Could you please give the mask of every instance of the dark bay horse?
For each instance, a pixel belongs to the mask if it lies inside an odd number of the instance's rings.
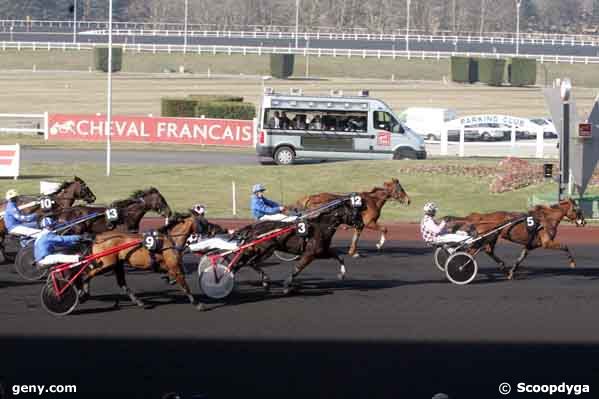
[[[385,226],[378,223],[383,207],[388,200],[395,200],[408,205],[410,204],[410,198],[402,186],[397,178],[393,178],[389,181],[384,183],[383,188],[375,187],[371,191],[358,193],[366,205],[361,212],[363,227],[354,229],[354,233],[348,254],[355,257],[359,256],[357,249],[359,239],[364,227],[373,230],[380,232],[380,238],[377,244],[377,249],[381,249],[385,241],[388,230]],[[344,196],[344,194],[320,193],[301,198],[295,205],[297,207],[301,209],[310,209],[318,207],[326,203]]]
[[[106,207],[77,206],[65,210],[60,213],[58,219],[60,223],[65,222],[96,213],[101,213],[98,217],[78,224],[69,229],[69,234],[93,233],[98,234],[114,228],[119,231],[128,232],[137,232],[141,220],[147,212],[152,211],[156,212],[166,218],[170,217],[172,212],[167,202],[158,189],[152,187],[145,190],[139,190],[134,192],[126,199],[114,202],[110,206]],[[116,222],[110,223],[106,220],[105,211],[112,208],[117,209],[119,218]]]
[[[294,278],[298,275],[311,263],[316,259],[336,259],[340,268],[339,278],[344,278],[346,272],[344,262],[335,249],[331,248],[331,241],[338,227],[342,224],[358,228],[362,227],[361,215],[350,204],[348,200],[340,199],[338,205],[321,213],[316,216],[305,221],[308,229],[308,236],[304,237],[299,234],[297,228],[291,231],[264,242],[251,247],[240,264],[250,264],[257,265],[262,261],[268,258],[277,250],[301,256],[291,275],[285,281],[284,292],[287,293],[291,290]],[[277,221],[263,221],[236,231],[235,236],[247,243],[256,240],[262,236],[278,229],[285,229],[291,225],[288,223]],[[262,270],[263,284],[268,285],[268,277]],[[258,266],[254,266],[257,270],[261,270]]]
[[[82,200],[89,204],[95,202],[96,198],[94,194],[84,181],[76,175],[72,181],[65,181],[59,186],[55,192],[45,196],[52,200],[52,212],[56,213],[69,208],[78,200]],[[40,215],[46,212],[40,206],[39,201],[41,196],[22,195],[17,198],[17,205],[22,206],[28,204],[32,204],[21,210],[22,214],[27,214],[36,213]],[[0,217],[0,252],[4,253],[4,239],[7,233],[4,223],[3,217]],[[3,201],[0,205],[0,212],[4,212],[6,201]]]
[[[182,267],[183,259],[182,255],[187,238],[194,233],[196,224],[193,215],[176,215],[170,223],[158,230],[156,237],[163,244],[155,251],[150,251],[142,245],[123,250],[117,253],[102,257],[96,260],[94,268],[84,274],[82,285],[82,291],[85,298],[89,297],[89,282],[96,276],[110,270],[114,270],[118,285],[138,307],[143,307],[146,305],[128,288],[125,277],[125,264],[141,270],[153,270],[159,272],[166,272],[170,278],[179,284],[192,305],[197,304],[186,281]],[[92,255],[129,242],[143,239],[144,235],[111,231],[97,235],[92,248]]]
[[[565,218],[579,226],[584,226],[586,222],[581,210],[572,199],[566,199],[552,206],[538,205],[526,213],[506,212],[495,212],[487,214],[474,213],[463,218],[448,217],[448,226],[468,230],[475,229],[477,234],[482,235],[509,221],[517,221],[485,239],[481,243],[484,251],[504,269],[505,263],[493,252],[499,238],[524,246],[520,255],[515,263],[507,272],[508,279],[513,279],[517,269],[526,257],[529,251],[539,248],[559,250],[566,252],[570,263],[570,267],[575,268],[575,260],[567,245],[559,243],[556,239],[557,231],[561,221]]]

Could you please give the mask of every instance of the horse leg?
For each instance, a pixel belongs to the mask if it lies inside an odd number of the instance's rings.
[[[169,268],[168,273],[171,278],[176,281],[184,292],[192,306],[196,306],[197,310],[202,310],[202,303],[197,304],[197,302],[190,289],[187,283],[183,272],[178,268]]]
[[[130,299],[133,302],[139,307],[148,308],[148,306],[134,294],[126,284],[125,273],[124,267],[120,261],[115,268],[115,275],[117,283],[122,290]],[[114,306],[118,306],[118,299],[116,305]]]
[[[353,257],[359,257],[360,255],[357,251],[357,244],[362,231],[362,229],[356,229],[358,228],[354,229],[354,236],[353,234],[351,245],[348,254]]]
[[[376,245],[377,250],[381,250],[386,240],[386,235],[388,231],[388,229],[384,226],[377,224],[379,223],[374,223],[374,225],[367,227],[369,228],[380,232],[380,237],[379,241]]]
[[[283,293],[285,295],[289,294],[292,290],[292,286],[295,278],[305,269],[305,267],[313,261],[315,257],[312,253],[311,255],[303,255],[299,262],[294,268],[294,270],[290,276],[285,280]]]
[[[260,275],[261,283],[263,288],[267,290],[270,289],[270,278],[268,274],[259,266],[257,264],[251,263],[249,266]]]
[[[505,262],[495,254],[494,250],[497,243],[497,238],[493,241],[488,243],[484,246],[484,250],[487,255],[497,263],[500,270],[500,271],[504,271],[505,267]]]
[[[542,248],[547,249],[560,250],[566,252],[568,257],[569,263],[570,268],[575,268],[576,264],[575,260],[568,246],[555,241],[551,239],[548,236],[544,235],[541,238],[541,244]]]
[[[343,280],[345,278],[346,270],[346,269],[343,258],[341,257],[335,249],[331,248],[329,248],[327,252],[328,258],[332,258],[337,260],[339,265],[339,272],[337,276],[339,280]]]
[[[526,257],[528,253],[528,249],[524,247],[519,257],[516,261],[515,263],[509,271],[507,276],[508,280],[513,280],[515,276],[515,273],[520,264],[523,262]]]

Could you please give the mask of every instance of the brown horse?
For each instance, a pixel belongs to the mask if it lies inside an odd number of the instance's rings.
[[[168,219],[172,212],[167,202],[158,189],[152,187],[145,190],[139,190],[132,193],[129,198],[114,202],[109,207],[83,206],[79,206],[66,209],[59,214],[58,221],[62,223],[82,217],[94,214],[100,214],[97,218],[85,221],[74,226],[66,233],[70,234],[81,234],[85,232],[98,234],[114,228],[117,230],[125,232],[138,232],[140,221],[148,211],[153,211]],[[108,223],[105,215],[106,209],[116,208],[119,218],[116,222]]]
[[[399,201],[401,203],[410,204],[410,199],[397,178],[393,178],[389,181],[384,183],[384,188],[375,187],[371,191],[358,193],[361,197],[364,204],[361,214],[364,227],[358,228],[354,228],[354,233],[348,254],[355,257],[359,256],[357,249],[359,238],[364,228],[366,228],[380,232],[380,239],[376,246],[380,250],[385,242],[388,230],[385,226],[378,223],[382,209],[386,202],[390,199]],[[295,206],[301,209],[312,209],[318,207],[336,199],[348,196],[346,194],[320,193],[304,197],[297,201]]]
[[[81,178],[75,176],[72,181],[66,181],[61,184],[54,193],[47,195],[52,201],[52,212],[59,212],[72,206],[76,200],[82,200],[88,203],[92,203],[96,201],[96,196]],[[17,206],[22,206],[28,204],[32,204],[21,210],[22,214],[27,214],[36,213],[40,215],[46,212],[42,210],[39,202],[40,196],[22,195],[17,198]],[[3,217],[0,216],[0,259],[4,253],[4,249],[5,237],[7,233],[5,226]],[[0,205],[0,212],[4,212],[6,201],[3,201]]]
[[[487,214],[474,213],[463,218],[447,217],[448,223],[451,230],[460,229],[475,229],[477,234],[483,235],[504,223],[512,221],[516,222],[482,240],[477,247],[482,247],[487,254],[504,270],[505,262],[495,255],[494,250],[497,242],[500,237],[506,240],[523,246],[522,252],[516,262],[507,272],[508,279],[513,279],[517,269],[526,257],[529,251],[539,248],[560,250],[566,252],[570,263],[570,267],[575,268],[575,261],[567,245],[559,243],[555,239],[560,222],[565,218],[579,226],[584,226],[586,222],[581,210],[572,199],[567,199],[551,206],[537,205],[527,213],[503,212],[495,212]]]
[[[142,245],[123,250],[117,253],[105,256],[96,260],[95,267],[85,274],[83,278],[83,298],[89,297],[89,282],[96,276],[109,270],[114,269],[118,285],[138,307],[145,307],[144,302],[138,298],[129,288],[126,283],[124,265],[127,264],[132,267],[144,270],[151,270],[168,273],[169,277],[180,285],[192,305],[197,304],[185,279],[182,267],[182,254],[187,238],[194,233],[196,224],[193,215],[177,215],[169,224],[159,229],[155,238],[163,244],[153,252]],[[138,240],[143,240],[144,236],[139,234],[112,232],[106,232],[96,236],[92,249],[92,255],[120,245]]]

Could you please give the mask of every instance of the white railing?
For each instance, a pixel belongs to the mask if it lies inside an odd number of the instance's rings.
[[[495,36],[465,35],[433,35],[410,33],[407,40],[419,42],[458,44],[462,43],[491,44],[499,45],[506,44],[515,45],[518,40],[515,35]],[[299,32],[297,36],[300,40],[326,40],[359,41],[382,41],[401,42],[406,40],[406,34],[396,33],[324,32]],[[206,30],[188,30],[187,37],[222,38],[262,39],[277,39],[294,40],[296,36],[295,32],[279,31],[266,31]],[[521,35],[519,41],[520,45],[583,46],[599,46],[599,36],[586,36],[538,37],[527,35]],[[120,36],[183,37],[186,32],[182,29],[175,30],[161,29],[113,29],[113,35]],[[97,35],[106,36],[109,32],[105,29],[80,32],[81,35]]]
[[[262,46],[246,46],[184,45],[156,44],[115,44],[115,47],[122,47],[125,52],[179,53],[260,55],[273,54],[292,54],[304,56],[330,56],[334,57],[389,58],[428,59],[446,59],[453,56],[464,56],[468,57],[475,55],[485,58],[494,58],[499,59],[503,58],[516,57],[535,59],[541,63],[592,64],[599,64],[599,57],[550,55],[502,53],[495,53],[424,51],[385,50],[369,49],[360,49],[301,48]],[[10,49],[23,50],[90,50],[97,46],[104,47],[105,43],[29,42],[5,42],[0,42],[0,52]]]
[[[0,133],[13,133],[42,134],[47,135],[48,117],[48,111],[40,114],[22,114],[0,113]],[[5,123],[11,126],[22,126],[20,127],[4,127]],[[21,127],[25,124],[31,127]],[[38,126],[32,127],[34,125]]]

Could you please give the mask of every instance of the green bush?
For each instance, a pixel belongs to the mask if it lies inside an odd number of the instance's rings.
[[[199,101],[193,99],[187,98],[161,98],[161,116],[166,117],[195,117],[195,109]]]
[[[473,83],[478,81],[478,68],[477,59],[473,58],[465,57],[451,57],[451,62],[450,64],[451,72],[450,72],[452,81],[462,83]]]
[[[191,99],[203,102],[209,102],[213,101],[220,102],[243,102],[244,98],[239,96],[217,95],[205,94],[193,94],[188,96]]]
[[[99,71],[108,72],[108,47],[96,47],[93,52],[94,62],[94,66],[95,70]],[[121,71],[122,67],[123,52],[121,47],[112,47],[112,72],[116,72]]]
[[[499,86],[503,83],[504,79],[504,73],[505,65],[506,61],[502,59],[492,59],[484,58],[478,60],[478,73],[479,81],[487,84],[491,86]]]
[[[536,61],[535,59],[517,58],[511,58],[508,67],[508,79],[511,85],[516,86],[531,86],[536,84],[537,68]]]
[[[292,75],[293,75],[294,65],[294,54],[270,54],[270,70],[272,76],[281,79],[286,79]]]
[[[254,105],[250,103],[230,102],[218,102],[214,101],[212,102],[199,102],[195,109],[195,116],[199,117],[203,116],[207,118],[232,119],[250,120],[256,116],[256,109]]]

